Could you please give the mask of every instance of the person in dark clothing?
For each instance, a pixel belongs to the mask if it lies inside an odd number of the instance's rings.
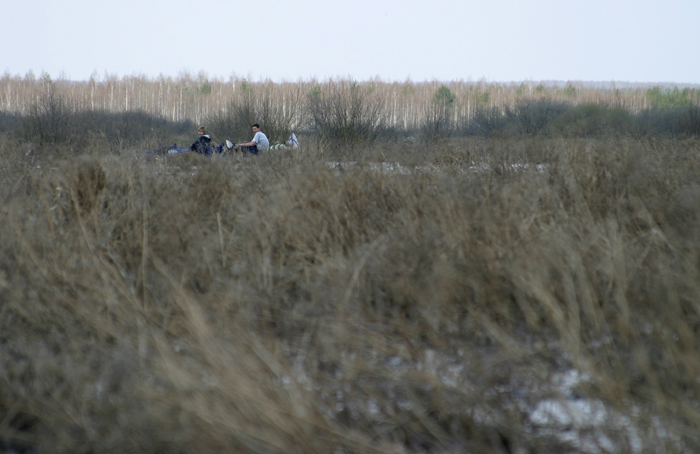
[[[199,153],[207,155],[211,155],[214,151],[215,147],[211,145],[211,137],[207,132],[206,127],[203,126],[198,129],[198,139],[190,146],[189,150]]]

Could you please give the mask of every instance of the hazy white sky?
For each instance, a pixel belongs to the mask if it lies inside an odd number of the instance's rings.
[[[375,77],[386,81],[463,80],[485,79],[491,82],[534,80],[563,80],[700,83],[700,0],[290,0],[202,0],[195,2],[183,0],[35,0],[3,1],[3,43],[0,47],[0,73],[24,76],[30,69],[38,76],[43,72],[73,80],[87,80],[94,72],[99,78],[108,75],[177,76],[185,72],[226,79],[233,75],[255,79],[269,78],[276,81],[349,76],[360,81]]]

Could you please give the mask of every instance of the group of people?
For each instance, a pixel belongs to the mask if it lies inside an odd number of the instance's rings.
[[[228,140],[217,147],[211,144],[211,137],[208,133],[206,127],[203,126],[198,129],[198,139],[190,146],[189,151],[195,152],[208,155],[215,153],[223,153],[224,151],[239,150],[244,153],[250,153],[256,155],[260,152],[268,150],[270,146],[268,138],[260,129],[260,125],[256,123],[252,125],[252,131],[254,135],[253,139],[249,142],[236,145]]]

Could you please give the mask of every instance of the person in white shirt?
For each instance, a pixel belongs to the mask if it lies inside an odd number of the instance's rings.
[[[241,151],[251,153],[257,155],[259,151],[264,151],[268,150],[269,146],[269,141],[265,134],[261,132],[260,125],[256,123],[252,125],[252,130],[254,134],[252,141],[246,143],[238,144],[239,147],[241,147]]]

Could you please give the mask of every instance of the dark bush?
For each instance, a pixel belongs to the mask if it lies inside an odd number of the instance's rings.
[[[53,145],[69,143],[77,137],[77,132],[74,120],[75,116],[73,107],[58,94],[53,86],[49,84],[46,94],[30,107],[28,115],[23,120],[22,129],[23,137],[30,141],[35,141],[42,145]]]
[[[462,128],[462,132],[466,135],[471,136],[481,136],[486,137],[506,133],[511,120],[498,108],[494,107],[492,108],[481,108],[476,110],[472,119],[465,124]]]
[[[678,109],[677,112],[678,118],[676,122],[676,130],[679,135],[700,136],[700,106],[689,106],[687,107]]]
[[[339,81],[316,86],[307,94],[308,107],[315,129],[324,145],[331,148],[342,147],[354,147],[373,142],[384,129],[383,112],[384,105],[382,100],[368,89],[356,82],[350,81]]]
[[[620,107],[609,108],[603,105],[592,103],[587,103],[571,107],[551,121],[550,134],[555,135],[561,135],[565,137],[599,137],[607,134],[626,135],[631,132],[633,125],[633,117],[629,112]]]
[[[103,111],[76,111],[61,98],[50,96],[39,101],[30,111],[29,115],[21,117],[2,114],[4,118],[0,118],[0,131],[13,133],[17,136],[40,146],[68,146],[76,152],[81,152],[90,144],[99,144],[103,149],[116,150],[132,147],[146,143],[150,146],[160,145],[172,145],[181,135],[195,136],[195,127],[191,121],[173,122],[139,111],[133,111],[116,113]]]
[[[637,136],[654,135],[667,136],[700,136],[700,107],[696,106],[686,106],[674,108],[645,110],[636,116],[634,126],[634,134]]]
[[[16,114],[0,111],[0,132],[9,132],[18,130],[21,124],[22,120],[20,116]]]
[[[511,120],[515,128],[519,133],[529,135],[536,135],[542,133],[548,125],[551,120],[564,113],[570,108],[568,104],[547,99],[524,99],[519,101],[511,108],[506,108],[506,116]]]

